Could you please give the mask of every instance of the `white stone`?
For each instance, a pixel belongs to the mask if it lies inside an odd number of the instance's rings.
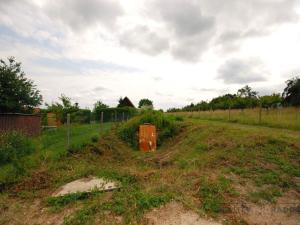
[[[52,196],[55,197],[61,196],[74,193],[86,192],[90,192],[95,190],[102,191],[108,191],[119,188],[119,184],[115,182],[109,181],[102,178],[92,177],[87,177],[89,178],[84,178],[76,180],[66,184],[58,189]]]

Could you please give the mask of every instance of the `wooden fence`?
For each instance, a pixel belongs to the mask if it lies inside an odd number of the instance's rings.
[[[35,136],[40,134],[41,132],[41,117],[40,115],[30,114],[14,114],[11,113],[7,114],[0,114],[0,132],[16,130],[16,131],[20,131],[30,136]]]

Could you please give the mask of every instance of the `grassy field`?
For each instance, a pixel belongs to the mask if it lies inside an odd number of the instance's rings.
[[[173,114],[193,118],[209,120],[228,121],[228,122],[248,124],[255,125],[260,125],[274,127],[292,129],[296,130],[300,130],[300,108],[288,107],[290,108],[270,109],[262,109],[260,114],[260,108],[250,109],[246,109],[242,110],[238,109],[230,110],[201,111],[189,112],[182,112],[170,113]]]
[[[76,151],[69,154],[62,154],[59,149],[63,149],[65,132],[48,133],[41,137],[41,148],[46,159],[27,176],[0,194],[0,224],[137,224],[148,224],[145,215],[151,210],[172,201],[180,202],[187,210],[192,210],[202,217],[210,217],[222,224],[262,224],[269,223],[275,215],[267,214],[252,214],[257,210],[262,211],[274,206],[281,210],[283,206],[289,211],[289,215],[280,213],[274,217],[284,224],[297,224],[300,215],[291,208],[300,204],[299,162],[300,158],[300,131],[204,120],[188,118],[183,121],[183,125],[179,134],[174,138],[162,144],[158,151],[149,153],[142,153],[131,148],[117,137],[116,127],[102,135],[93,147],[88,145],[80,151]],[[96,192],[82,195],[78,194],[57,198],[49,198],[54,191],[61,185],[72,180],[90,175],[99,176],[118,181],[122,184],[121,190],[110,192]],[[83,143],[99,132],[96,127],[94,133],[87,130],[91,127],[77,127],[79,143]],[[89,137],[80,137],[85,133],[89,133]],[[53,139],[60,140],[58,145]],[[58,151],[56,154],[45,153]],[[282,202],[289,203],[282,206]]]
[[[96,124],[79,125],[75,124],[71,125],[70,132],[70,149],[67,148],[67,131],[66,127],[62,126],[56,130],[43,131],[42,135],[36,138],[32,139],[33,144],[34,148],[34,153],[28,155],[21,159],[18,159],[18,162],[13,162],[0,166],[0,188],[7,184],[16,182],[23,177],[29,175],[31,171],[37,168],[41,165],[50,165],[61,159],[65,157],[73,151],[79,151],[84,148],[89,144],[93,142],[97,142],[100,134],[101,135],[109,130],[112,124],[110,123],[106,123],[102,125]]]

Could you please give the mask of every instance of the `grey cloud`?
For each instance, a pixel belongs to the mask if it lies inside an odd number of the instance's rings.
[[[299,17],[295,9],[298,3],[296,0],[254,0],[244,1],[234,0],[226,2],[226,4],[222,4],[217,0],[213,0],[207,1],[205,0],[205,9],[216,16],[216,20],[218,21],[218,36],[215,40],[215,45],[221,48],[225,53],[238,50],[243,41],[247,39],[260,37],[268,35],[275,29],[282,24],[294,22],[298,21]]]
[[[222,64],[218,70],[218,78],[223,80],[225,84],[245,84],[249,83],[254,82],[264,81],[265,79],[264,75],[267,74],[267,73],[264,68],[262,63],[260,61],[252,59],[246,60],[234,59],[233,59],[226,61],[223,65]]]
[[[169,44],[168,39],[165,38],[160,36],[156,33],[152,31],[146,26],[137,26],[132,29],[128,30],[124,32],[120,35],[120,44],[130,49],[132,49],[151,55],[156,55],[160,53],[169,48]]]
[[[96,92],[100,92],[108,90],[107,88],[100,86],[98,86],[94,88],[93,91]]]
[[[115,24],[118,17],[124,13],[119,2],[112,0],[66,0],[62,2],[60,1],[53,1],[49,2],[46,6],[46,11],[48,12],[49,16],[61,20],[65,24],[69,26],[72,30],[77,31],[83,30],[93,25],[100,24],[107,28],[112,28]]]
[[[150,8],[150,12],[158,12],[151,15],[152,19],[159,21],[165,25],[167,31],[169,31],[170,38],[172,42],[171,47],[171,54],[176,58],[185,61],[197,61],[201,55],[207,48],[210,40],[214,31],[215,23],[214,17],[210,16],[204,15],[201,9],[201,5],[199,1],[175,0],[167,0],[165,1],[157,1],[152,4]]]
[[[170,29],[172,29],[178,36],[183,37],[197,36],[201,33],[211,29],[214,25],[214,17],[204,16],[201,10],[200,2],[195,1],[177,0],[165,0],[163,1],[158,1],[153,5],[158,11],[158,15],[162,18],[164,22],[168,24]]]

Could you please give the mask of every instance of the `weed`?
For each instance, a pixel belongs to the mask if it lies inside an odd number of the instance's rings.
[[[83,192],[81,193],[76,193],[64,195],[65,196],[51,197],[47,198],[46,202],[47,206],[50,206],[57,210],[66,205],[70,203],[74,202],[78,200],[81,200],[86,199],[90,197],[94,194],[93,192],[89,193],[87,192]]]
[[[94,143],[98,142],[98,138],[99,140],[98,136],[92,136],[91,139],[92,142]]]
[[[31,153],[35,150],[34,146],[31,140],[22,134],[18,132],[14,131],[6,133],[1,133],[0,136],[0,166],[10,162],[17,163],[18,160],[23,157]]]
[[[65,218],[64,219],[64,225],[88,225],[92,224],[92,220],[94,216],[95,212],[96,214],[97,207],[93,206],[91,207],[85,208],[78,210],[72,215]]]
[[[169,193],[147,193],[135,188],[134,189],[130,188],[131,189],[123,189],[119,192],[115,193],[112,201],[107,203],[103,204],[102,208],[106,210],[110,210],[118,215],[123,215],[125,222],[129,223],[130,221],[142,219],[141,218],[144,212],[152,208],[158,207],[170,201],[173,196]]]
[[[208,145],[203,143],[199,143],[201,144],[196,145],[195,149],[199,152],[204,152],[208,150]]]
[[[256,203],[260,201],[260,200],[264,200],[270,202],[275,202],[278,197],[282,196],[282,193],[280,189],[276,188],[268,188],[270,189],[254,192],[250,193],[250,200]]]
[[[199,195],[201,199],[202,204],[202,208],[205,212],[212,213],[217,213],[226,211],[227,209],[225,206],[225,201],[224,196],[225,194],[232,195],[236,194],[233,190],[230,183],[230,180],[226,179],[226,178],[222,176],[217,179],[217,181],[209,181],[208,179],[204,178],[201,179],[200,184]]]

